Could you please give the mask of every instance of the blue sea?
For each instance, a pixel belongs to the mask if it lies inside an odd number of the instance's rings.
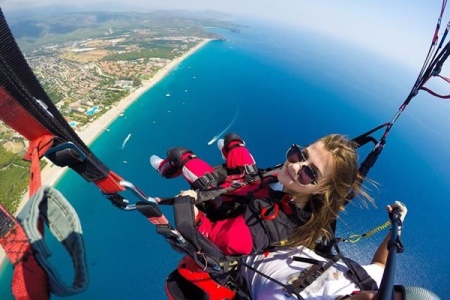
[[[164,155],[168,147],[182,145],[192,149],[199,156],[214,164],[222,163],[217,146],[206,144],[226,128],[241,135],[251,150],[260,167],[268,167],[281,162],[287,148],[293,143],[306,145],[329,133],[341,133],[354,137],[392,119],[409,92],[420,69],[403,66],[388,58],[332,37],[277,24],[240,20],[246,27],[239,33],[216,29],[210,29],[225,36],[226,41],[212,41],[184,61],[166,77],[132,104],[92,145],[93,152],[114,171],[143,190],[149,196],[171,196],[189,187],[182,179],[165,180],[150,167],[148,160],[151,154]],[[344,236],[354,233],[365,233],[389,219],[384,206],[398,200],[403,201],[409,209],[402,237],[405,251],[397,256],[395,283],[429,288],[443,298],[450,293],[450,257],[448,253],[450,242],[448,213],[450,209],[450,143],[448,135],[450,128],[447,116],[450,111],[450,104],[420,93],[405,110],[393,127],[384,150],[368,176],[379,184],[377,188],[368,186],[377,206],[365,207],[357,202],[348,205],[339,222],[337,235]],[[86,182],[70,169],[56,186],[74,206],[82,222],[89,266],[90,284],[86,292],[70,298],[77,299],[165,299],[164,284],[166,276],[176,267],[181,255],[172,249],[145,218],[135,211],[122,211],[112,206],[94,185]],[[384,236],[383,232],[357,243],[342,245],[344,253],[363,264],[369,263],[376,248]],[[61,269],[61,274],[68,283],[72,280],[71,263],[61,246],[48,237],[53,253],[51,261]],[[9,287],[12,269],[8,264],[1,279],[0,299],[12,299]],[[360,149],[361,159],[372,150],[372,145]],[[161,207],[168,218],[173,221],[171,207]],[[122,143],[130,133],[130,138],[122,150]],[[424,49],[424,57],[429,45],[416,45]],[[131,195],[126,194],[132,202],[137,200]]]

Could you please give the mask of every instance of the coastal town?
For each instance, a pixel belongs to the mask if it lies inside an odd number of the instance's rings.
[[[180,56],[194,46],[200,43],[203,39],[195,37],[187,37],[158,39],[156,43],[165,45],[165,51],[158,56],[153,57],[143,53],[146,49],[139,44],[130,44],[129,37],[110,39],[106,38],[77,41],[69,45],[55,45],[46,49],[49,55],[43,56],[29,57],[28,62],[40,80],[41,84],[46,87],[50,94],[54,96],[53,100],[56,106],[63,114],[71,125],[76,128],[82,127],[91,121],[96,114],[109,109],[118,101],[141,86],[141,81],[151,79],[157,71],[161,69],[173,59]]]
[[[213,39],[222,39],[217,35],[192,26],[193,21],[187,20],[175,27],[162,27],[164,22],[170,23],[169,17],[153,24],[140,14],[135,23],[118,26],[118,20],[128,20],[126,15],[114,16],[115,28],[109,23],[91,29],[80,38],[79,34],[48,35],[38,39],[31,47],[28,39],[17,39],[19,46],[22,50],[30,66],[51,100],[76,132],[92,140],[99,132],[92,133],[89,127],[95,122],[99,122],[104,114],[108,114],[108,118],[103,118],[103,128],[116,117],[121,115],[126,107],[144,91],[161,78],[172,68],[179,59],[194,49]],[[7,187],[17,178],[28,178],[28,171],[21,161],[28,146],[28,141],[0,121],[0,179],[8,178],[0,181],[0,190],[6,193],[1,199],[8,199],[6,205],[14,212],[26,190],[26,180],[21,180],[21,184],[14,184],[14,191]],[[87,20],[91,21],[93,15],[82,16],[82,23]],[[148,27],[142,28],[142,24]]]
[[[27,57],[27,61],[53,101],[58,109],[66,118],[69,124],[76,129],[82,129],[105,111],[109,110],[120,100],[140,87],[143,80],[148,80],[173,59],[180,56],[204,40],[193,36],[176,38],[158,39],[158,43],[166,43],[168,51],[159,57],[144,57],[135,59],[121,60],[106,59],[119,53],[123,55],[129,53],[142,51],[143,49],[134,44],[121,48],[119,43],[127,43],[127,38],[112,39],[90,39],[83,41],[76,41],[68,45],[64,44],[60,45],[45,46],[35,51],[46,51],[46,55],[33,56]],[[0,123],[0,132],[2,136],[2,145],[5,149],[14,153],[21,153],[27,145],[25,140],[17,133],[7,128],[4,124]],[[117,50],[105,50],[114,46]]]

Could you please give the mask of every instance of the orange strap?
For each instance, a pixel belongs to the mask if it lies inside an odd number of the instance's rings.
[[[48,278],[46,274],[34,257],[30,242],[24,230],[17,220],[2,207],[1,223],[6,222],[12,225],[11,230],[0,237],[0,242],[13,266],[14,270],[11,287],[12,293],[16,300],[41,300],[50,299],[49,293]],[[26,154],[25,159],[31,160],[29,190],[30,197],[41,187],[40,157],[51,147],[53,139],[52,135],[44,135],[32,141]],[[43,226],[41,221],[37,226]]]
[[[113,194],[118,192],[119,191],[124,191],[125,189],[126,188],[120,185],[120,181],[124,180],[118,175],[112,171],[110,171],[108,176],[107,177],[100,180],[94,182],[101,190],[103,193],[108,194]]]
[[[37,190],[41,187],[41,180],[40,159],[46,152],[47,150],[51,148],[54,137],[51,135],[44,135],[30,142],[29,148],[23,159],[31,161],[30,170],[29,193],[29,197],[32,197]]]

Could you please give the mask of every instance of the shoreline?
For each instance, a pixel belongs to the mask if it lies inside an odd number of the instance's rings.
[[[151,79],[142,82],[141,86],[124,98],[120,100],[117,104],[98,118],[81,130],[76,132],[87,146],[93,143],[98,136],[125,110],[133,103],[144,93],[150,89],[164,78],[176,67],[183,61],[208,43],[214,39],[203,39],[200,43],[192,48],[181,56],[171,61],[157,72]],[[54,186],[63,176],[69,168],[67,167],[62,168],[55,165],[47,159],[48,164],[41,170],[41,185],[45,185]],[[23,208],[29,198],[29,190],[27,190],[20,202],[14,216],[17,216]],[[7,260],[6,255],[2,247],[0,250],[0,279]]]

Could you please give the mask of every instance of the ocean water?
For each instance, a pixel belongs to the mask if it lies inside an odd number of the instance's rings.
[[[189,187],[182,179],[164,180],[148,164],[150,154],[164,155],[168,147],[182,145],[192,149],[195,153],[213,164],[222,163],[216,146],[207,143],[227,128],[243,137],[261,168],[282,162],[286,150],[292,143],[307,144],[324,135],[335,132],[354,137],[390,120],[409,92],[418,70],[411,70],[383,57],[327,36],[278,25],[245,20],[248,26],[240,33],[211,29],[226,36],[227,41],[213,41],[185,60],[163,80],[144,94],[93,143],[91,148],[111,169],[143,190],[150,196],[171,196]],[[450,258],[447,254],[450,239],[445,229],[449,227],[450,195],[450,150],[449,140],[444,133],[450,129],[446,116],[450,106],[420,93],[410,104],[392,129],[385,149],[368,176],[379,184],[370,190],[377,204],[366,208],[356,202],[348,206],[338,225],[338,236],[365,232],[387,221],[385,206],[396,200],[402,200],[409,209],[402,238],[406,251],[397,257],[396,283],[428,288],[442,297],[449,294]],[[56,186],[69,199],[77,211],[83,226],[91,284],[85,293],[70,298],[77,299],[165,299],[164,284],[166,276],[176,267],[181,255],[172,250],[151,224],[137,212],[120,210],[112,206],[94,185],[88,183],[70,170]],[[343,245],[344,252],[363,264],[369,262],[384,233],[379,233],[356,244]],[[71,262],[60,246],[51,237],[47,237],[53,250],[52,263],[61,267],[61,275],[68,282],[72,280]],[[9,264],[3,273],[0,288],[0,299],[10,299],[9,284],[12,272]],[[171,207],[161,207],[168,219],[173,221]],[[371,150],[371,146],[360,149],[361,158]],[[130,133],[130,137],[122,150],[122,144]]]

